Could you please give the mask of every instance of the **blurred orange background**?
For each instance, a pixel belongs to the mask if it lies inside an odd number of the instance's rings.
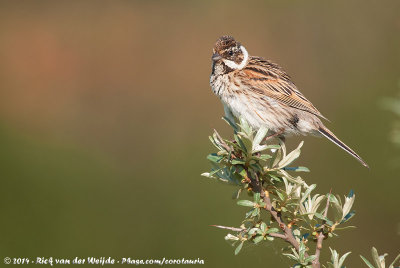
[[[329,260],[328,245],[342,253],[353,251],[346,262],[349,267],[362,267],[359,254],[370,257],[370,248],[375,245],[381,253],[388,252],[390,262],[400,250],[399,164],[392,161],[400,152],[387,138],[396,117],[378,106],[380,98],[397,95],[400,76],[400,2],[396,0],[370,1],[353,0],[324,2],[312,0],[307,2],[268,1],[1,1],[0,6],[0,208],[2,213],[0,257],[33,257],[38,256],[71,257],[104,256],[142,258],[202,258],[208,267],[242,266],[286,267],[291,263],[279,254],[279,245],[246,246],[238,256],[234,256],[232,247],[223,238],[227,231],[211,228],[211,224],[238,226],[245,212],[230,198],[234,189],[199,176],[210,168],[205,156],[214,150],[208,139],[214,127],[227,137],[232,131],[221,119],[224,110],[217,97],[211,92],[209,84],[212,46],[219,36],[229,34],[244,44],[250,54],[268,58],[284,67],[304,94],[331,122],[326,125],[362,156],[370,166],[369,171],[327,140],[310,137],[289,138],[290,149],[305,139],[302,155],[297,163],[311,168],[311,172],[302,175],[308,182],[319,184],[316,192],[325,193],[331,189],[343,196],[353,189],[356,194],[356,217],[349,222],[359,228],[340,232],[340,237],[327,240],[324,244],[323,261]]]

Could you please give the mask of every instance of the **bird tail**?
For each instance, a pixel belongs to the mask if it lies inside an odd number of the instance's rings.
[[[335,136],[330,130],[325,127],[319,127],[318,129],[319,133],[320,133],[338,146],[344,150],[355,158],[364,166],[368,168],[370,168],[369,167],[363,159],[349,147]]]

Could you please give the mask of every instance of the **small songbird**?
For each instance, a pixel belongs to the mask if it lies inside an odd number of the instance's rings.
[[[268,128],[271,135],[286,137],[295,134],[324,136],[354,157],[366,167],[368,166],[357,153],[341,141],[322,123],[320,119],[326,119],[297,88],[283,69],[276,64],[260,57],[250,56],[243,45],[230,36],[222,36],[217,41],[213,49],[212,62],[212,71],[210,79],[210,83],[212,90],[220,99],[224,107],[225,114],[233,123],[235,118],[244,117],[252,128],[257,130],[262,126]]]

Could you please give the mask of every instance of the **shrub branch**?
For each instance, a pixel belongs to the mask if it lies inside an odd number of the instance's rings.
[[[315,253],[315,258],[313,262],[312,263],[312,267],[315,268],[319,268],[320,266],[320,255],[322,247],[323,239],[324,241],[325,236],[323,232],[323,228],[321,228],[321,230],[318,235],[316,248]],[[329,198],[332,190],[330,190],[329,197],[328,195],[324,213],[324,217],[327,218],[329,206],[330,202],[329,203]],[[325,225],[325,222],[324,223]]]
[[[280,212],[279,214],[273,206],[268,192],[262,187],[257,175],[258,174],[254,174],[255,179],[247,170],[247,175],[251,181],[251,184],[254,186],[253,191],[260,194],[265,204],[264,209],[269,212],[278,224],[280,228],[284,233],[285,234],[275,234],[274,237],[277,237],[282,239],[290,244],[298,251],[299,249],[299,244],[295,238],[292,232],[292,229],[287,226],[284,222],[282,218]],[[308,255],[306,252],[305,256],[308,257]]]
[[[331,192],[327,195],[313,194],[316,184],[308,185],[302,178],[289,174],[293,172],[310,172],[306,167],[291,165],[300,155],[303,142],[293,151],[288,152],[283,141],[276,145],[266,143],[272,141],[270,136],[266,137],[269,130],[262,128],[254,132],[245,120],[241,119],[239,124],[226,120],[234,129],[234,140],[224,139],[215,131],[210,139],[212,143],[218,150],[207,157],[211,162],[212,168],[210,172],[201,175],[240,187],[234,194],[236,199],[240,198],[240,193],[246,192],[252,200],[242,199],[236,201],[238,205],[249,208],[240,227],[231,227],[220,225],[211,226],[235,232],[226,234],[225,239],[233,242],[236,247],[235,254],[240,253],[244,243],[269,243],[278,238],[288,243],[288,247],[282,247],[282,254],[296,263],[291,267],[302,268],[320,268],[322,264],[320,259],[323,240],[337,235],[336,231],[345,228],[335,228],[339,225],[344,224],[354,216],[355,212],[351,210],[356,195],[352,191],[346,196],[343,204],[339,196],[334,196]],[[336,251],[331,249],[332,257],[327,267],[332,268],[340,268],[348,253],[340,258]],[[319,208],[326,197],[325,209],[320,212]],[[315,248],[312,242],[316,242],[315,254],[311,255],[311,248]],[[331,214],[328,219],[328,211],[330,204],[333,208]],[[268,214],[267,218],[262,215]]]

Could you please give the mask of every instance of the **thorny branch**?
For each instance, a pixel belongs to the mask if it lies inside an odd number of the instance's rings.
[[[247,175],[251,181],[251,183],[253,187],[253,191],[256,193],[260,193],[260,195],[263,199],[264,203],[266,204],[264,208],[264,209],[268,211],[279,225],[279,226],[284,233],[285,234],[280,234],[278,233],[274,235],[270,234],[272,236],[280,238],[292,245],[296,250],[298,253],[300,245],[295,238],[292,232],[292,229],[287,226],[283,221],[281,215],[275,209],[272,205],[269,195],[268,191],[264,190],[257,176],[257,174],[255,174],[255,178],[248,173],[247,171]],[[305,253],[305,257],[309,257],[307,253]]]

